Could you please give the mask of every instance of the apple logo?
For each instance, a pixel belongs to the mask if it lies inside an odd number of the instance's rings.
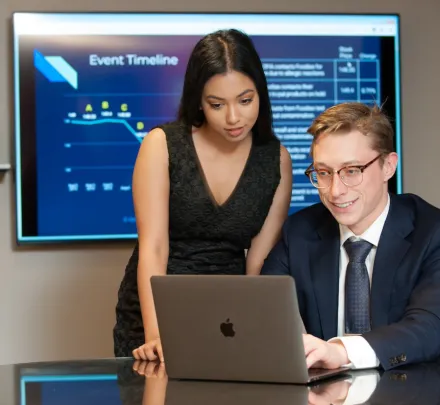
[[[234,327],[233,323],[230,322],[229,317],[226,321],[226,322],[221,323],[220,328],[220,329],[222,333],[225,337],[234,337],[235,335]]]

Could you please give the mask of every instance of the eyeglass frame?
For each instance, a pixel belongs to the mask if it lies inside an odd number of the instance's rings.
[[[337,174],[343,184],[348,187],[354,187],[362,183],[363,179],[363,176],[361,182],[356,185],[352,186],[347,185],[342,179],[340,176],[340,172],[345,169],[350,168],[355,168],[360,170],[362,175],[363,175],[364,170],[374,163],[376,161],[381,157],[383,156],[383,154],[379,154],[379,155],[369,162],[364,165],[351,165],[345,166],[341,168],[338,170],[333,169],[332,171],[330,184],[328,186],[322,187],[318,187],[314,185],[310,177],[310,175],[313,171],[317,171],[313,166],[313,161],[310,165],[305,171],[304,173],[315,187],[321,189],[328,188],[331,186],[331,182],[335,174]]]

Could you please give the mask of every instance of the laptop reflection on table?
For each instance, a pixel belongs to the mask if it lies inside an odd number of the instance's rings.
[[[329,379],[322,381],[319,385],[283,384],[236,382],[172,380],[168,381],[164,405],[249,405],[309,405],[311,399],[320,403],[332,403],[347,395],[350,383],[339,375],[337,379]]]

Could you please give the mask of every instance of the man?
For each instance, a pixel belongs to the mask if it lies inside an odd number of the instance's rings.
[[[313,137],[311,154],[314,163],[305,171],[314,186],[318,188],[321,202],[290,216],[284,225],[282,237],[265,261],[261,275],[291,275],[295,279],[300,310],[308,334],[303,336],[308,367],[336,368],[348,364],[355,368],[367,368],[381,366],[387,370],[400,365],[431,360],[440,356],[440,210],[414,195],[388,195],[388,181],[395,173],[398,157],[393,148],[393,130],[388,120],[378,107],[371,108],[359,103],[345,103],[330,108],[317,117],[308,131]],[[421,181],[429,181],[430,175],[421,173]]]

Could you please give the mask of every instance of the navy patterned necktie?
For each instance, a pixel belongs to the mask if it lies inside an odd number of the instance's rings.
[[[349,258],[349,262],[347,267],[345,283],[345,334],[361,334],[370,331],[370,284],[369,277],[365,261],[373,245],[365,240],[357,240],[354,238],[350,238],[343,244]]]

